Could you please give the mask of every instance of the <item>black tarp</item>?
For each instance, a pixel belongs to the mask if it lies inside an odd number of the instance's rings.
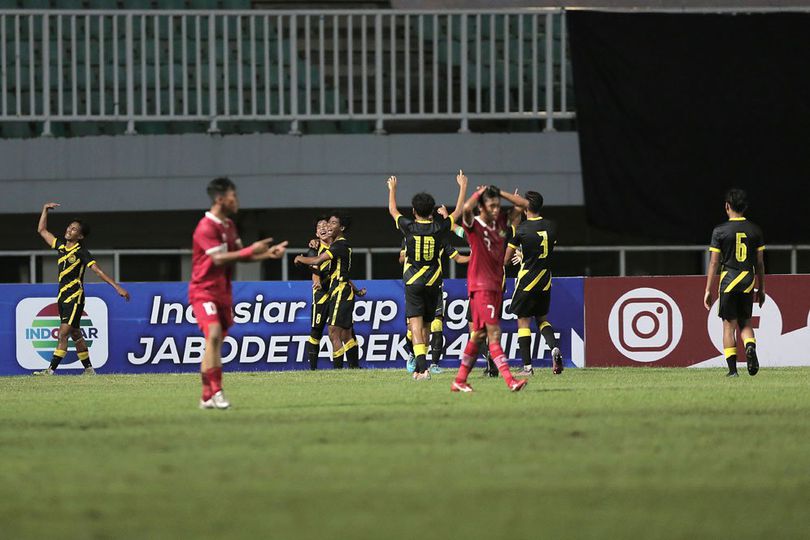
[[[708,242],[712,227],[725,218],[721,201],[726,188],[736,186],[748,190],[750,203],[749,217],[763,227],[768,242],[807,242],[810,238],[810,220],[807,215],[810,202],[810,13],[712,14],[628,13],[569,11],[568,16],[586,207],[589,220],[595,226],[645,237],[684,242]]]

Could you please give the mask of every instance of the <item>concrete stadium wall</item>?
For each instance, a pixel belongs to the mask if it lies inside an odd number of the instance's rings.
[[[183,135],[152,135],[0,140],[0,215],[38,212],[45,199],[58,201],[75,212],[157,211],[199,209],[208,206],[204,186],[213,176],[228,175],[237,183],[244,208],[378,207],[385,193],[385,178],[394,173],[401,179],[400,200],[404,204],[417,191],[430,190],[438,200],[455,200],[455,172],[462,167],[473,185],[494,183],[504,188],[539,189],[550,206],[579,206],[584,203],[577,136],[575,132],[540,133],[377,135],[309,135],[300,137],[269,134],[211,136],[203,134]]]

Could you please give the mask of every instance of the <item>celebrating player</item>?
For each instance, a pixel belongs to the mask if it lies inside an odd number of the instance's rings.
[[[468,375],[473,368],[482,342],[487,338],[492,358],[510,391],[520,391],[527,383],[526,379],[514,379],[501,346],[500,316],[503,298],[504,260],[506,239],[511,229],[507,222],[528,206],[528,201],[519,195],[502,191],[493,186],[482,186],[465,202],[463,210],[463,223],[471,249],[471,257],[468,267],[468,289],[472,314],[472,333],[462,356],[458,373],[451,387],[453,392],[472,392],[472,388],[467,382]],[[501,211],[501,196],[514,204],[511,217]],[[473,210],[477,205],[480,209],[479,215],[473,218]]]
[[[317,366],[321,340],[328,316],[328,311],[330,280],[329,261],[327,260],[317,265],[310,266],[312,273],[312,291],[311,332],[307,348],[307,356],[311,370],[316,370]],[[316,221],[316,239],[311,242],[306,257],[317,257],[329,248],[332,241],[327,216],[320,216]]]
[[[719,304],[718,314],[723,319],[723,340],[724,352],[729,370],[726,376],[737,377],[737,358],[735,326],[739,328],[744,345],[748,372],[753,377],[759,369],[754,331],[750,321],[755,298],[761,308],[765,299],[764,253],[765,246],[761,229],[743,216],[748,206],[746,193],[740,189],[730,189],[725,196],[725,210],[729,220],[713,229],[710,247],[711,254],[707,272],[707,281],[704,296],[704,306],[709,310],[713,302],[712,292],[714,278],[720,265]]]
[[[523,365],[523,373],[533,375],[533,368],[531,362],[531,319],[535,318],[540,333],[551,350],[553,366],[553,373],[558,374],[563,370],[562,356],[557,344],[553,329],[547,318],[551,297],[551,255],[556,244],[557,228],[555,223],[538,215],[544,203],[542,195],[534,191],[528,191],[525,197],[529,204],[526,210],[527,220],[517,226],[514,234],[507,247],[504,263],[514,262],[516,252],[520,248],[522,255],[522,261],[509,310],[518,317],[518,342]]]
[[[405,217],[398,211],[396,200],[397,179],[394,175],[388,178],[389,198],[388,203],[389,211],[405,240],[405,256],[403,279],[405,284],[406,312],[412,336],[416,365],[414,375],[415,380],[430,379],[426,358],[427,346],[425,321],[432,321],[443,300],[441,283],[442,269],[440,252],[448,234],[461,214],[464,198],[466,194],[467,179],[460,170],[456,178],[459,188],[458,200],[454,212],[446,219],[434,220],[435,199],[428,193],[419,193],[412,198],[413,220]]]
[[[320,267],[322,263],[329,262],[329,276],[330,280],[327,323],[329,327],[329,334],[333,349],[333,368],[342,369],[344,354],[350,370],[360,368],[358,345],[353,332],[353,313],[355,296],[363,297],[367,290],[356,288],[350,278],[352,250],[344,236],[351,224],[350,216],[335,210],[330,214],[328,225],[332,241],[329,247],[316,257],[296,256],[294,263]]]
[[[221,347],[228,330],[233,323],[232,304],[232,288],[233,264],[238,261],[257,261],[270,258],[279,259],[285,254],[287,242],[271,246],[272,238],[263,239],[244,249],[234,223],[230,217],[238,212],[239,206],[235,184],[228,178],[220,177],[214,179],[208,184],[207,191],[212,203],[211,208],[199,222],[193,234],[192,275],[189,287],[189,301],[198,324],[206,339],[205,352],[201,363],[202,395],[199,405],[201,409],[227,409],[229,404],[222,391],[222,374]]]
[[[52,375],[67,353],[68,336],[73,340],[78,357],[84,368],[83,374],[95,375],[89,356],[89,352],[80,328],[80,324],[85,304],[85,296],[83,284],[86,269],[91,268],[99,278],[114,287],[117,293],[128,301],[130,297],[129,293],[101,270],[93,257],[84,245],[83,241],[89,234],[89,227],[82,221],[76,218],[69,223],[64,236],[64,240],[60,240],[47,230],[47,217],[49,211],[60,206],[57,202],[44,204],[39,221],[37,231],[46,243],[59,254],[57,263],[59,272],[58,278],[59,288],[57,300],[60,322],[57,347],[53,354],[49,367],[45,370],[34,372],[34,375]]]

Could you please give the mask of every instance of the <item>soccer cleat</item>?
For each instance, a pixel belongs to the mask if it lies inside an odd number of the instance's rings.
[[[747,365],[749,375],[753,376],[757,374],[759,369],[759,364],[756,352],[755,345],[749,344],[745,350]]]
[[[726,375],[726,377],[737,377],[739,376],[737,371],[735,370],[733,371],[729,371]]]
[[[417,372],[413,372],[413,378],[415,381],[430,380],[431,376],[429,371],[426,371],[421,373]]]
[[[558,347],[555,347],[552,351],[552,363],[553,365],[552,370],[554,374],[561,374],[564,368],[563,363],[562,355]]]
[[[432,363],[429,369],[430,373],[435,374],[441,374],[443,371],[438,365],[437,363]]]
[[[532,366],[530,365],[524,365],[520,371],[520,374],[533,376],[534,375],[534,371]]]
[[[528,379],[516,379],[511,383],[509,385],[509,390],[513,392],[517,392],[523,389],[528,383]]]
[[[220,390],[213,395],[210,401],[212,402],[213,408],[220,409],[225,409],[229,408],[230,404],[228,400],[225,397],[222,390]]]
[[[39,371],[35,371],[31,374],[34,376],[45,376],[54,375],[54,371],[50,368],[46,368],[46,369]]]
[[[87,367],[89,368],[84,368],[82,375],[96,375],[96,373],[93,367]]]
[[[215,407],[211,398],[207,400],[200,399],[199,405],[199,409],[214,409]]]
[[[414,355],[410,354],[406,362],[406,371],[409,373],[414,373],[416,369],[416,360]]]
[[[458,382],[454,381],[451,386],[451,392],[462,392],[466,393],[473,392],[473,388],[465,382]]]

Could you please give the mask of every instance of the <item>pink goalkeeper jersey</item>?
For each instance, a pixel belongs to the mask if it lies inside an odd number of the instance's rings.
[[[193,234],[192,275],[189,285],[189,298],[190,302],[205,300],[231,301],[231,281],[234,269],[234,265],[215,265],[211,255],[218,252],[223,253],[240,249],[242,245],[237,233],[236,226],[229,217],[222,221],[210,212],[206,212],[205,216],[200,220]]]

